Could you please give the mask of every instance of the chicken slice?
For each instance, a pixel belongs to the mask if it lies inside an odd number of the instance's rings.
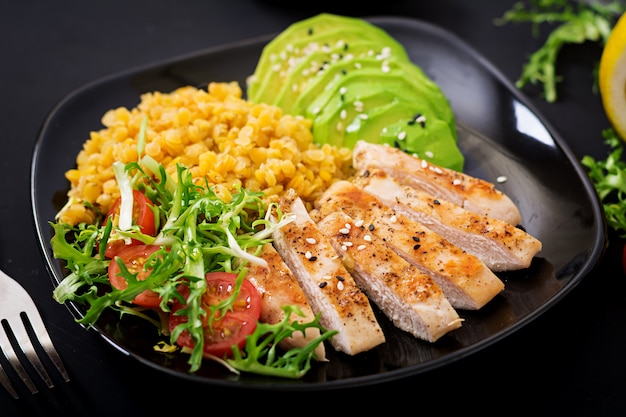
[[[338,181],[332,185],[315,201],[316,215],[322,218],[336,211],[342,211],[357,221],[362,222],[372,234],[377,235],[390,245],[400,256],[423,272],[431,276],[440,287],[454,308],[470,310],[480,309],[504,289],[504,283],[481,261],[475,256],[461,249],[420,223],[383,204],[379,199],[348,181]]]
[[[302,323],[307,323],[315,320],[315,315],[308,303],[305,295],[293,274],[271,244],[267,243],[262,248],[259,256],[267,262],[267,267],[257,264],[250,264],[246,278],[254,284],[261,296],[261,310],[260,321],[265,323],[274,324],[281,322],[285,319],[285,312],[282,307],[290,305],[298,307],[304,315],[291,314],[290,321],[295,320]],[[287,350],[305,346],[314,339],[320,336],[319,328],[307,328],[304,335],[300,332],[294,333],[291,338],[284,339],[281,343],[281,347]],[[315,352],[317,360],[322,361],[326,360],[324,343],[320,343]]]
[[[353,275],[358,284],[372,300],[398,328],[428,342],[435,342],[447,333],[461,326],[462,320],[446,298],[440,288],[433,279],[399,256],[383,239],[371,234],[367,228],[362,225],[357,225],[345,212],[334,212],[323,218],[318,224],[320,228],[330,239],[335,249],[341,256],[346,267]]]
[[[446,200],[458,205],[471,212],[501,220],[513,225],[518,225],[521,221],[521,215],[518,208],[507,195],[496,189],[493,183],[453,170],[435,165],[386,144],[374,144],[359,140],[355,145],[353,153],[353,166],[360,171],[375,168],[381,169],[404,184],[418,189],[438,198]]]
[[[540,241],[528,233],[504,221],[470,212],[457,205],[400,183],[380,169],[365,170],[354,180],[355,184],[393,208],[398,212],[423,224],[455,245],[479,258],[493,271],[517,270],[529,267],[533,258],[541,249],[542,245]]]
[[[300,284],[314,313],[321,313],[320,322],[326,329],[339,331],[331,338],[330,342],[336,350],[352,355],[367,351],[385,342],[385,337],[366,294],[361,290],[344,266],[329,241],[311,218],[303,202],[293,191],[289,189],[278,203],[280,210],[288,215],[294,216],[294,220],[273,233],[275,247]]]

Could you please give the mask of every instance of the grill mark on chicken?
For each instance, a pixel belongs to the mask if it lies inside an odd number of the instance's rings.
[[[473,213],[445,200],[436,198],[426,193],[400,183],[380,169],[366,170],[354,179],[354,183],[397,211],[425,225],[457,246],[479,258],[493,271],[517,270],[529,267],[533,258],[541,249],[542,244],[539,240],[522,230],[510,224],[497,219]]]
[[[518,208],[507,195],[495,188],[493,183],[453,170],[431,164],[424,160],[410,155],[399,149],[386,145],[374,144],[359,140],[355,145],[353,153],[353,165],[357,170],[362,171],[369,169],[381,169],[404,185],[410,186],[417,189],[460,206],[468,211],[498,219],[517,226],[521,221],[521,215]]]
[[[454,308],[470,310],[480,309],[504,289],[504,283],[481,261],[475,256],[464,251],[422,224],[406,216],[383,204],[379,199],[347,181],[338,181],[329,187],[315,202],[315,215],[322,218],[336,211],[342,211],[354,219],[373,227],[371,233],[381,238],[388,244],[404,259],[432,277],[441,288]]]
[[[307,301],[306,297],[291,270],[289,269],[271,243],[267,243],[262,248],[259,256],[267,262],[267,267],[257,264],[250,264],[246,277],[254,284],[261,296],[261,310],[260,321],[265,323],[274,324],[281,322],[285,319],[285,312],[283,306],[296,306],[302,311],[302,316],[292,312],[290,321],[294,320],[303,323],[315,320],[315,315]],[[280,346],[287,350],[292,348],[303,347],[321,334],[318,328],[307,328],[304,334],[298,331],[290,337],[282,340]],[[322,361],[326,360],[324,343],[320,343],[315,351],[317,360]]]
[[[283,212],[295,216],[294,220],[273,233],[274,246],[294,275],[305,294],[314,313],[320,313],[320,323],[327,329],[334,329],[340,332],[329,340],[336,350],[352,355],[369,350],[386,341],[366,294],[358,286],[343,264],[329,241],[309,215],[302,200],[290,189],[279,201],[279,207]]]
[[[340,254],[347,269],[351,272],[358,284],[368,296],[398,328],[410,333],[416,337],[431,342],[435,342],[447,333],[461,326],[462,320],[432,278],[402,258],[378,236],[370,236],[368,231],[362,226],[357,226],[349,216],[342,212],[334,212],[323,218],[318,224],[320,228],[330,239],[336,251]]]

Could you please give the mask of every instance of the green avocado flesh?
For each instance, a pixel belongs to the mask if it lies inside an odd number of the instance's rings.
[[[315,143],[352,147],[359,139],[374,143],[386,143],[438,165],[459,171],[463,170],[464,158],[458,147],[454,114],[449,102],[439,87],[417,65],[413,64],[403,46],[380,28],[361,19],[324,13],[293,24],[267,44],[263,50],[254,73],[249,79],[246,93],[249,101],[279,106],[286,114],[299,115],[311,120]]]

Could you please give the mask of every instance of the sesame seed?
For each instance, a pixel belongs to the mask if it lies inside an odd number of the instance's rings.
[[[357,227],[361,227],[363,225],[364,221],[361,219],[359,219],[355,221],[355,226]]]
[[[305,258],[310,259],[312,257],[312,253],[309,251],[308,250],[305,254]]]
[[[341,87],[339,91],[341,95],[345,94],[347,92],[347,88],[345,87]]]
[[[363,245],[360,245],[357,247],[357,251],[358,249],[359,251],[365,249],[366,247],[366,245],[362,244]]]
[[[307,243],[312,244],[316,244],[317,242],[315,238],[312,238],[310,237],[305,239]]]
[[[348,229],[352,228],[351,227],[351,224],[349,223],[345,223],[344,227]]]
[[[454,179],[453,181],[453,185],[459,185],[461,184],[461,180],[457,178],[458,179]]]
[[[309,261],[314,262],[317,260],[317,256],[310,256],[312,257],[308,258]]]
[[[401,131],[397,136],[397,137],[399,140],[403,140],[405,139],[407,134],[406,133],[405,131]]]
[[[340,118],[343,120],[345,120],[347,116],[347,112],[344,108],[340,113]]]
[[[420,242],[420,238],[416,236],[413,236],[412,239],[416,242]]]
[[[496,180],[499,183],[503,183],[507,181],[509,179],[505,176],[498,176]]]
[[[363,239],[366,241],[371,242],[372,240],[371,236],[369,234],[365,234],[367,235],[364,235]]]
[[[416,250],[417,250],[422,246],[419,244],[415,244],[417,245],[414,245],[413,249]]]
[[[368,226],[368,230],[370,231],[373,231],[375,227],[373,224],[371,224]]]
[[[341,247],[342,252],[343,251],[347,251],[347,246],[343,245]]]
[[[353,245],[353,243],[348,241],[346,242],[344,242],[343,245],[347,247],[352,247]]]
[[[322,281],[319,285],[319,288],[323,288],[327,286],[328,284],[325,280],[323,283]]]
[[[342,281],[339,281],[337,284],[337,289],[341,291],[342,290],[344,289],[344,285]]]
[[[435,205],[439,205],[441,204],[439,200],[435,199],[434,198],[433,202]]]
[[[396,215],[392,215],[390,219],[391,223],[395,223],[397,222],[397,218]]]
[[[344,277],[340,275],[336,275],[335,278],[340,281],[344,281],[345,279]]]

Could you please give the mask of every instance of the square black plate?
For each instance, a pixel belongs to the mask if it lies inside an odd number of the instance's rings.
[[[120,321],[114,314],[105,314],[92,330],[121,352],[157,369],[202,383],[267,389],[296,390],[326,389],[377,383],[420,373],[460,359],[505,337],[539,316],[567,294],[599,261],[606,245],[606,225],[595,191],[585,172],[565,143],[529,104],[522,94],[488,62],[469,46],[449,32],[425,22],[400,17],[375,17],[367,19],[386,30],[405,46],[410,56],[442,89],[451,103],[459,125],[459,143],[466,158],[465,172],[495,182],[497,176],[506,176],[509,180],[497,186],[520,207],[523,228],[543,242],[543,248],[527,270],[499,274],[505,283],[505,291],[478,312],[459,311],[465,325],[432,344],[421,341],[395,328],[383,315],[378,316],[388,341],[371,351],[352,357],[329,350],[329,362],[317,364],[303,379],[293,381],[246,375],[237,376],[212,363],[207,363],[195,374],[189,374],[185,356],[170,357],[153,351],[156,334],[151,327],[127,317]],[[245,88],[245,78],[253,72],[262,49],[272,35],[189,55],[135,69],[94,82],[72,93],[55,107],[44,124],[34,150],[32,165],[32,208],[41,247],[55,286],[63,277],[63,268],[53,257],[50,245],[52,233],[49,223],[65,202],[69,185],[64,176],[65,171],[75,166],[75,159],[90,131],[102,129],[101,117],[109,109],[121,106],[134,107],[139,103],[140,94],[151,91],[167,92],[184,85],[204,86],[211,81],[237,81]],[[75,318],[84,314],[80,306],[68,304]]]

